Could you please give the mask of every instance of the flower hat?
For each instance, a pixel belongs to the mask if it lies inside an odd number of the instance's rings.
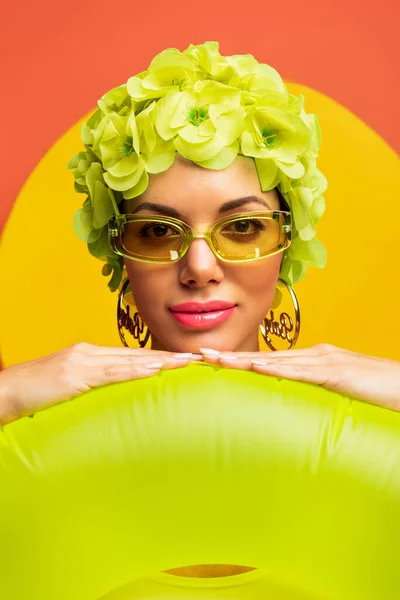
[[[104,262],[103,275],[111,277],[108,284],[111,291],[116,291],[121,281],[124,259],[113,252],[108,243],[108,222],[111,216],[120,213],[119,207],[123,201],[137,197],[147,189],[150,175],[163,172],[172,165],[177,153],[202,167],[209,169],[225,169],[240,155],[254,158],[262,191],[267,191],[277,187],[289,206],[293,220],[292,243],[283,256],[280,277],[292,286],[305,277],[307,266],[324,267],[327,254],[323,245],[316,237],[316,225],[325,210],[324,193],[327,187],[326,179],[316,166],[321,140],[321,135],[317,117],[304,111],[304,97],[289,94],[279,74],[270,66],[260,63],[251,55],[221,56],[217,42],[207,42],[201,45],[190,45],[183,53],[176,49],[167,49],[156,56],[146,71],[130,78],[127,83],[111,90],[98,101],[98,109],[82,127],[81,136],[85,149],[70,160],[68,167],[73,170],[76,191],[88,196],[74,218],[74,230],[78,237],[87,244],[90,254]]]

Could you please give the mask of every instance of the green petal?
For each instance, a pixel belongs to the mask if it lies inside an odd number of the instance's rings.
[[[179,136],[175,137],[174,144],[175,148],[180,155],[195,162],[203,162],[209,160],[217,155],[225,146],[224,140],[217,135],[216,135],[208,141],[203,143],[191,144],[185,141]]]
[[[294,218],[296,227],[299,231],[304,228],[310,223],[311,215],[311,209],[313,202],[313,197],[310,188],[298,187],[290,194],[291,202],[293,209]]]
[[[176,129],[171,127],[171,121],[180,104],[182,93],[178,92],[170,92],[157,103],[157,109],[155,125],[160,136],[165,140],[169,140],[176,135]],[[183,127],[185,124],[185,119],[183,113],[179,122]]]
[[[321,144],[322,135],[320,125],[317,116],[313,114],[306,114],[304,112],[302,117],[304,121],[308,127],[311,133],[310,144],[308,149],[307,154],[315,158],[318,157],[319,152]]]
[[[276,160],[276,164],[281,171],[291,179],[300,179],[304,174],[304,167],[299,160],[294,163],[286,163],[280,160]]]
[[[144,192],[147,188],[149,179],[147,171],[144,169],[140,178],[136,184],[131,188],[123,192],[123,198],[127,200],[131,199],[138,196]]]
[[[102,110],[96,110],[90,117],[87,122],[82,124],[81,131],[81,139],[85,145],[91,145],[93,142],[93,131],[99,127],[101,127],[101,123],[103,116]]]
[[[140,160],[137,154],[133,152],[132,154],[123,158],[117,163],[112,167],[108,169],[108,173],[112,176],[118,178],[122,178],[133,175],[137,170],[143,168]]]
[[[92,223],[94,229],[98,229],[107,224],[110,218],[114,213],[113,206],[107,189],[103,182],[97,180],[94,184],[94,195],[92,196],[93,210],[93,219]]]
[[[304,241],[299,238],[296,238],[289,248],[289,255],[294,259],[303,261],[311,266],[322,268],[326,265],[327,256],[325,246],[316,238],[308,241]]]
[[[108,257],[112,258],[115,256],[115,252],[110,248],[108,238],[108,228],[104,227],[100,236],[96,241],[88,244],[88,249],[91,255],[104,261],[106,261]]]
[[[190,144],[201,144],[206,142],[215,135],[216,131],[211,122],[209,124],[203,123],[199,127],[189,124],[184,127],[180,130],[178,135],[181,139]],[[204,125],[206,127],[201,127]]]
[[[152,73],[159,70],[167,68],[175,67],[179,67],[185,69],[189,69],[193,68],[192,62],[189,57],[182,53],[176,48],[170,48],[161,52],[153,58],[148,69],[149,73]]]
[[[91,230],[93,229],[92,220],[93,222],[93,211],[92,202],[90,198],[91,197],[88,197],[83,204],[82,207],[80,215],[81,221],[83,225],[86,229]]]
[[[86,243],[88,240],[89,235],[90,231],[87,227],[85,227],[81,220],[82,209],[78,209],[75,213],[74,215],[73,222],[73,229],[78,238],[82,241]]]
[[[112,111],[118,110],[127,99],[129,96],[126,85],[125,84],[112,89],[108,92],[102,96],[102,97],[98,102],[99,107],[103,112]]]
[[[87,186],[89,190],[89,194],[93,204],[94,189],[94,185],[96,181],[103,181],[103,171],[102,167],[100,163],[92,163],[86,173],[85,180]]]
[[[240,107],[233,111],[223,114],[216,119],[216,127],[219,135],[223,137],[227,145],[231,145],[240,137],[243,127],[245,112],[243,107]],[[210,118],[212,114],[212,107],[210,107]]]
[[[102,275],[104,276],[108,276],[112,274],[113,270],[113,266],[109,263],[108,262],[103,266],[102,271]]]
[[[145,168],[141,160],[140,164],[136,170],[132,174],[122,177],[116,177],[109,173],[104,173],[104,179],[107,184],[111,189],[122,192],[125,192],[136,186],[137,182],[141,179],[144,169]]]
[[[280,276],[287,284],[293,287],[294,285],[304,279],[307,272],[307,268],[306,264],[300,261],[293,260],[286,254],[283,260],[281,265]]]
[[[279,172],[275,161],[267,159],[261,159],[255,158],[255,162],[259,178],[261,188],[263,191],[267,191],[277,186],[279,182]]]
[[[145,165],[147,173],[155,174],[160,173],[166,171],[173,163],[175,159],[176,152],[174,147],[172,144],[166,149],[161,149],[157,152],[154,152],[148,155],[149,156],[142,155],[142,159]]]
[[[118,261],[115,265],[113,262],[113,274],[108,284],[108,286],[111,292],[116,292],[120,284],[122,277],[122,273],[124,265],[122,257],[118,257]]]
[[[154,150],[158,139],[162,140],[155,130],[154,121],[155,123],[156,107],[156,103],[154,101],[136,117],[136,128],[137,134],[140,138],[141,142],[141,149],[142,153],[147,154]],[[136,150],[138,154],[140,152]]]
[[[80,161],[82,158],[86,159],[86,153],[82,152],[80,152],[71,158],[68,163],[67,166],[68,169],[75,169],[78,165]]]
[[[212,158],[210,160],[196,163],[205,168],[210,169],[217,170],[221,170],[229,166],[235,159],[238,153],[240,143],[236,142],[230,146],[224,148]]]
[[[102,228],[100,229],[93,229],[89,234],[87,242],[90,243],[92,243],[98,240],[102,233]]]
[[[197,81],[194,87],[196,94],[198,94],[199,100],[202,104],[209,105],[220,105],[220,112],[229,112],[235,110],[240,107],[241,99],[240,91],[236,89],[218,82],[207,80]]]
[[[146,98],[146,92],[144,91],[142,78],[135,76],[128,79],[127,84],[127,90],[130,96],[135,100],[142,100]]]
[[[316,224],[325,212],[325,200],[323,196],[320,196],[314,200],[311,211],[311,215],[314,222]]]

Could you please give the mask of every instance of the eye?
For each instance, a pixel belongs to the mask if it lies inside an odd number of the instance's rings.
[[[247,218],[235,221],[227,224],[222,230],[223,233],[245,235],[254,234],[261,230],[265,230],[265,226],[260,220]]]
[[[170,225],[162,223],[153,222],[145,223],[141,228],[139,232],[139,236],[147,238],[163,238],[173,236],[180,235],[179,231]]]

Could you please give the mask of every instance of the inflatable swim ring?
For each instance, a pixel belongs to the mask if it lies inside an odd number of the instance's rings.
[[[224,580],[255,578],[262,572],[269,598],[276,600],[394,600],[400,598],[400,414],[355,401],[311,385],[270,378],[263,375],[197,364],[138,381],[109,385],[0,428],[0,587],[3,600],[114,600],[146,598],[145,589],[161,579],[166,586],[182,578],[159,572],[195,564],[221,564],[244,565],[259,569]],[[219,597],[209,580],[195,581],[210,598]],[[127,593],[140,581],[142,596]],[[240,597],[252,599],[250,582]],[[220,598],[237,598],[232,594]]]

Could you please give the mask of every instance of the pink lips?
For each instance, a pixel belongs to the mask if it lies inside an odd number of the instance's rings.
[[[192,302],[175,305],[169,308],[177,321],[189,328],[202,329],[212,328],[228,319],[234,311],[235,305],[231,303],[217,300],[212,302],[202,303]]]

